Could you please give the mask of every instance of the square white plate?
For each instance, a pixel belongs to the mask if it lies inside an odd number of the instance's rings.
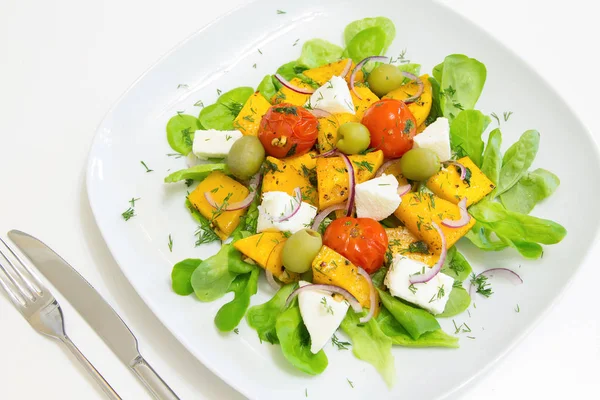
[[[276,13],[283,6],[280,1],[259,0],[221,18],[184,41],[149,70],[123,95],[101,124],[90,153],[87,180],[89,198],[97,223],[112,253],[133,286],[158,317],[195,356],[237,390],[252,399],[284,398],[291,399],[311,398],[342,397],[349,399],[380,398],[438,399],[453,393],[494,363],[522,338],[567,285],[595,240],[600,214],[597,203],[600,163],[595,143],[561,98],[519,58],[469,22],[444,7],[431,2],[371,0],[327,1],[308,0],[285,4],[285,14]],[[211,303],[201,303],[192,296],[179,297],[170,290],[171,265],[187,257],[207,258],[219,249],[216,244],[194,248],[195,224],[183,204],[187,188],[184,184],[163,185],[163,179],[169,172],[186,167],[184,158],[167,157],[172,152],[165,138],[165,122],[178,111],[196,115],[201,109],[193,105],[199,100],[208,105],[215,101],[218,90],[257,85],[265,74],[274,72],[279,65],[298,58],[301,47],[292,44],[316,37],[342,44],[343,28],[353,20],[380,15],[390,17],[396,24],[397,36],[387,55],[395,56],[407,48],[407,58],[422,64],[425,73],[451,53],[464,53],[487,64],[488,78],[478,108],[486,113],[512,111],[511,120],[502,123],[505,148],[527,129],[537,129],[542,133],[540,149],[534,166],[550,169],[561,177],[561,186],[549,200],[537,206],[532,214],[562,223],[569,232],[561,244],[547,247],[543,259],[533,262],[524,260],[512,251],[485,254],[462,242],[458,245],[476,270],[501,266],[518,270],[526,283],[518,287],[496,279],[493,283],[494,294],[490,299],[475,298],[476,308],[454,319],[458,325],[466,322],[473,332],[461,334],[460,350],[394,348],[397,372],[397,385],[390,391],[370,365],[354,358],[351,352],[326,347],[330,367],[319,377],[307,377],[287,364],[278,347],[260,343],[255,332],[242,322],[238,334],[220,334],[213,325],[214,314],[230,297]],[[273,292],[263,280],[251,302],[258,305],[269,299]],[[121,215],[131,198],[138,198],[135,217],[125,223]],[[452,319],[439,319],[447,333],[455,333]],[[173,252],[167,247],[169,233],[174,238]],[[154,171],[146,174],[142,160]]]

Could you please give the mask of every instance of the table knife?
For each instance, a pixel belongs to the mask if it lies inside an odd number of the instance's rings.
[[[137,339],[116,312],[92,286],[66,261],[40,240],[26,233],[16,230],[8,232],[8,236],[24,255],[28,257],[36,268],[47,278],[103,340],[119,359],[128,366],[143,383],[156,399],[163,400],[175,400],[179,398],[146,361],[139,352]]]

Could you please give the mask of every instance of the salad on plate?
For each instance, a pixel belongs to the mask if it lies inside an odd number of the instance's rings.
[[[188,161],[189,168],[167,175],[165,183],[185,182],[189,189],[184,203],[198,225],[196,246],[219,240],[222,245],[218,253],[206,259],[188,258],[174,265],[171,276],[174,293],[184,296],[193,294],[202,302],[215,301],[231,291],[235,297],[219,309],[213,321],[220,332],[235,332],[244,318],[262,342],[278,346],[291,365],[312,376],[327,369],[326,345],[330,342],[342,350],[350,347],[357,358],[373,365],[391,387],[395,374],[392,346],[459,348],[459,339],[441,329],[438,319],[455,316],[467,310],[473,296],[491,296],[490,279],[509,279],[517,284],[523,282],[516,272],[502,267],[475,272],[455,244],[463,237],[484,252],[512,248],[528,259],[542,258],[544,245],[557,244],[567,233],[559,223],[529,215],[536,205],[551,195],[559,186],[558,176],[542,168],[529,171],[538,149],[540,133],[529,129],[503,153],[500,120],[508,120],[511,113],[487,115],[475,108],[486,81],[486,65],[463,54],[449,54],[428,74],[421,72],[421,65],[406,60],[404,53],[396,57],[383,56],[395,37],[395,26],[389,18],[381,17],[352,21],[344,30],[345,48],[318,38],[304,42],[299,59],[282,65],[273,75],[266,75],[257,87],[239,87],[220,94],[216,103],[203,108],[198,116],[177,113],[166,125],[168,144]],[[250,306],[252,296],[257,293],[259,275],[264,274],[272,289],[272,298],[264,304]],[[499,128],[486,132],[494,117]]]

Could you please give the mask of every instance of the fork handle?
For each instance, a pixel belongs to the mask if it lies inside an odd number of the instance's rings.
[[[61,341],[79,361],[93,378],[100,386],[103,391],[109,399],[114,400],[121,400],[121,398],[99,372],[68,337],[64,336],[65,337],[60,338]]]
[[[138,355],[131,365],[131,368],[157,400],[179,400],[179,398],[154,370],[141,355]]]

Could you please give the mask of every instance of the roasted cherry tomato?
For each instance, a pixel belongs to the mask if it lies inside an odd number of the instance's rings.
[[[383,99],[372,104],[366,111],[363,117],[362,122],[369,130],[371,137],[370,147],[375,149],[382,150],[386,158],[397,158],[401,156],[413,147],[413,138],[416,133],[416,120],[406,104],[401,101],[393,99]]]
[[[304,108],[285,103],[281,103],[271,107],[263,117],[259,126],[258,136],[268,155],[278,158],[284,158],[303,154],[310,150],[316,142],[318,135],[318,122],[317,118]]]
[[[345,257],[355,265],[360,266],[370,274],[376,272],[383,264],[388,245],[388,237],[382,225],[373,219],[369,218],[359,218],[345,217],[334,220],[325,231],[323,239],[323,244],[331,248]]]

